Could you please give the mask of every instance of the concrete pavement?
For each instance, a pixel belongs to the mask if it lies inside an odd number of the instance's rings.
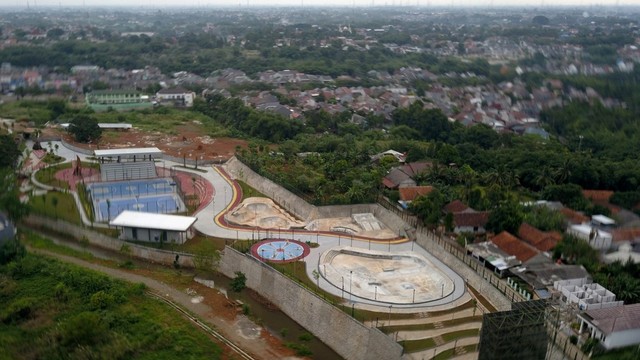
[[[413,242],[397,243],[393,241],[366,240],[345,235],[295,230],[278,230],[279,238],[318,243],[319,247],[311,249],[311,253],[303,260],[312,266],[307,266],[307,275],[313,280],[313,271],[318,269],[320,255],[330,249],[337,247],[350,247],[388,252],[412,251],[425,257],[444,272],[452,281],[454,287],[450,294],[440,299],[420,304],[405,303],[401,304],[386,303],[358,297],[345,291],[328,281],[322,275],[318,280],[319,286],[324,290],[336,296],[344,296],[345,302],[365,306],[371,306],[378,309],[382,307],[392,312],[404,312],[427,311],[442,308],[463,297],[466,291],[464,279],[423,248]],[[214,188],[213,200],[194,215],[198,220],[194,226],[196,230],[207,236],[235,240],[249,240],[276,236],[275,230],[253,229],[227,226],[223,219],[223,215],[238,201],[240,196],[233,183],[222,167],[214,166],[199,167],[200,171],[181,167],[182,164],[164,160],[162,164],[165,168],[180,167],[180,171],[197,174],[211,183]],[[67,148],[60,142],[52,142],[53,146],[59,144],[58,155],[64,157],[66,161],[75,160],[78,154],[83,161],[87,159],[87,155],[77,153]],[[86,225],[90,225],[85,214],[82,218]],[[82,214],[82,206],[78,206]],[[49,144],[43,144],[46,148]]]

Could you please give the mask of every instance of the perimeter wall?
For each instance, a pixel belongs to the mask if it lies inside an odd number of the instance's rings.
[[[316,336],[320,340],[346,359],[355,360],[386,359],[385,360],[401,359],[403,351],[402,347],[391,338],[375,328],[369,328],[319,297],[286,277],[269,266],[248,255],[243,254],[227,246],[219,266],[219,271],[231,278],[235,277],[235,271],[241,271],[246,275],[247,279],[246,285],[279,307],[282,311]]]

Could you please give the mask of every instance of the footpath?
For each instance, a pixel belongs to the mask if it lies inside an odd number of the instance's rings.
[[[254,358],[267,360],[278,359],[285,359],[292,360],[297,358],[289,355],[288,351],[277,348],[261,336],[246,336],[255,329],[247,328],[247,322],[239,321],[228,321],[216,314],[214,310],[204,302],[194,303],[190,295],[163,282],[147,277],[89,262],[80,259],[43,250],[30,248],[28,251],[43,255],[105,274],[111,277],[134,283],[143,283],[150,289],[194,314],[207,324],[214,327],[230,341],[251,354]],[[218,294],[216,290],[212,289],[208,292],[200,287],[197,292],[206,297],[215,298],[215,301],[225,301],[222,295]]]

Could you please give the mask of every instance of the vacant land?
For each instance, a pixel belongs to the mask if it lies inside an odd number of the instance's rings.
[[[100,274],[36,255],[30,254],[23,258],[0,268],[0,301],[3,305],[0,311],[0,348],[5,349],[0,359],[67,358],[149,359],[154,358],[206,358],[217,359],[221,357],[221,349],[204,334],[194,330],[189,323],[178,316],[167,306],[144,295],[144,286],[131,284],[111,279]]]

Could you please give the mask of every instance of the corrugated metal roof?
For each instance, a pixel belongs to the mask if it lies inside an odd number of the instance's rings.
[[[162,151],[156,147],[150,147],[146,148],[132,148],[114,149],[98,150],[94,150],[94,155],[98,157],[116,156],[137,155],[162,154]]]
[[[197,221],[196,217],[150,213],[125,210],[109,223],[113,226],[163,230],[172,231],[186,231]]]

